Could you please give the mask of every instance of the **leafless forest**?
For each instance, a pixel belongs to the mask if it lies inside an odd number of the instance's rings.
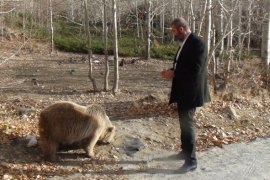
[[[145,47],[144,55],[146,60],[150,58],[151,46],[157,44],[168,44],[172,43],[172,39],[170,31],[170,23],[173,18],[183,16],[188,20],[192,30],[204,39],[208,43],[211,72],[214,76],[222,72],[227,80],[233,65],[252,54],[262,55],[266,61],[266,67],[269,63],[269,44],[268,40],[269,38],[269,2],[260,0],[202,0],[198,1],[192,0],[136,0],[132,1],[124,0],[113,1],[105,0],[100,1],[92,0],[83,0],[79,1],[73,0],[61,1],[55,0],[2,0],[0,7],[1,38],[2,42],[5,38],[11,39],[15,36],[23,41],[23,46],[29,45],[38,28],[45,29],[50,36],[48,41],[51,45],[51,54],[54,50],[54,29],[59,20],[65,20],[75,25],[71,28],[82,29],[87,35],[88,41],[89,77],[93,85],[93,89],[97,90],[95,79],[92,75],[92,49],[91,38],[94,36],[102,36],[105,55],[108,36],[114,36],[114,59],[118,59],[118,45],[117,41],[125,33],[132,33],[135,39],[142,39]],[[118,60],[115,60],[115,73],[113,90],[117,92],[119,75],[118,70]],[[13,27],[19,24],[19,32],[14,32]],[[106,75],[105,80],[104,89],[108,89],[107,84]],[[214,79],[213,79],[215,90],[218,88]],[[90,29],[95,29],[95,31],[90,33]]]

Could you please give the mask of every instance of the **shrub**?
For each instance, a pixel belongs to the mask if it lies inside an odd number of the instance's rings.
[[[54,40],[55,46],[57,48],[60,50],[66,51],[68,52],[83,53],[87,53],[87,48],[86,41],[84,41],[84,40],[71,37],[61,36],[57,35]]]
[[[151,56],[152,58],[167,59],[173,59],[177,50],[177,47],[173,45],[160,45],[160,46],[152,48],[151,51]]]

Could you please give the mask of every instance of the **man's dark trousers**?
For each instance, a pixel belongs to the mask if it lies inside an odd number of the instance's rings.
[[[181,108],[181,107],[180,103],[177,103],[178,109],[179,119],[180,123],[181,137],[181,147],[183,152],[185,156],[185,160],[189,162],[195,162],[197,161],[196,156],[196,149],[195,130],[195,121],[194,117],[196,109],[197,108]]]

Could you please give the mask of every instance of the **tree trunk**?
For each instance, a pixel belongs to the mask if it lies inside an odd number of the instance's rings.
[[[248,31],[248,35],[247,46],[248,56],[250,54],[250,50],[251,36],[251,24],[252,10],[252,3],[250,0],[248,10],[248,26],[247,24],[248,28],[247,26]]]
[[[228,37],[227,48],[227,52],[228,56],[225,68],[224,83],[225,89],[227,86],[227,85],[230,74],[231,63],[233,59],[233,50],[234,50],[232,46],[233,44],[232,45],[233,39],[233,14],[235,10],[235,6],[233,5],[237,5],[233,3],[233,0],[230,5],[231,5],[231,12],[230,10],[231,14],[229,20],[231,20],[227,23],[229,23],[229,32],[230,32]]]
[[[238,46],[239,48],[238,57],[239,62],[241,59],[243,47],[242,40],[242,26],[241,28],[242,24],[242,2],[243,1],[239,0],[239,8],[238,23],[238,43],[239,45]]]
[[[147,1],[149,2],[146,1],[147,12],[147,16],[146,25],[147,29],[146,38],[147,38],[146,43],[146,47],[145,58],[146,60],[150,59],[150,54],[151,38],[151,0]]]
[[[266,45],[264,52],[265,50],[266,55],[265,58],[266,64],[265,62],[266,66],[266,85],[269,92],[270,92],[270,83],[269,81],[270,77],[269,72],[270,74],[269,70],[270,72],[269,68],[270,64],[270,11],[269,13],[270,9],[270,4],[269,0],[265,0],[266,9],[268,13],[267,17],[266,28],[265,27],[266,33],[265,32],[266,36],[266,42],[267,40],[265,47]]]
[[[90,29],[89,24],[88,9],[87,4],[87,0],[84,0],[85,16],[85,22],[86,30],[88,45],[88,56],[89,68],[89,72],[88,76],[90,80],[91,81],[93,86],[94,92],[97,92],[98,90],[96,83],[96,81],[94,77],[93,76],[92,58],[92,45]]]
[[[1,40],[2,41],[3,41],[4,35],[4,22],[3,24],[4,20],[3,21],[4,17],[4,14],[1,13],[0,16],[1,30],[1,35],[2,33]],[[0,6],[0,12],[3,12],[3,1],[1,1]]]
[[[108,52],[108,36],[107,19],[107,13],[106,4],[106,0],[103,0],[104,12],[104,21],[103,19],[104,27],[104,40],[105,52],[104,50],[105,56],[105,69],[104,86],[104,90],[107,91],[108,91],[109,87],[108,81],[109,75],[109,69]]]
[[[138,9],[137,0],[135,0],[135,6],[136,20],[136,24],[137,34],[137,38],[141,37],[140,36],[140,32],[139,19]]]
[[[270,4],[269,0],[266,0],[265,3],[267,8],[266,8],[268,13],[266,23],[265,21],[266,27],[265,29],[266,33],[266,38],[265,38],[267,42],[266,43],[265,52],[266,50],[266,63],[268,67],[270,63],[270,12],[269,14],[270,8]]]
[[[161,33],[162,45],[164,42],[164,33],[165,31],[164,30],[165,26],[164,28],[165,24],[165,5],[164,0],[162,0],[162,5],[160,17],[160,27]]]
[[[207,45],[208,49],[208,54],[211,46],[211,24],[212,18],[211,20],[212,16],[211,18],[212,14],[212,0],[207,0],[207,17],[205,36],[205,41]]]
[[[112,6],[113,20],[113,24],[114,40],[114,80],[113,91],[114,93],[118,92],[118,87],[119,89],[118,85],[119,77],[119,71],[118,54],[118,44],[117,27],[117,23],[116,6],[116,0],[112,0]]]
[[[220,0],[220,6],[221,4],[220,9],[220,26],[219,33],[221,38],[224,34],[224,13],[223,4],[223,0]],[[220,55],[223,53],[224,49],[224,39],[222,38],[221,40],[219,54]]]
[[[193,4],[193,0],[190,0],[190,6],[191,20],[191,26],[192,32],[195,32],[196,28],[196,25],[195,27],[196,23],[196,19],[194,13]]]
[[[27,2],[23,1],[23,17],[22,21],[23,19],[22,25],[23,23],[23,45],[25,45],[25,35],[26,37],[25,30],[25,25],[26,21],[25,23],[26,17],[26,3]]]
[[[203,11],[201,15],[201,19],[199,21],[199,26],[197,34],[200,36],[203,24],[205,15],[206,14],[207,6],[207,0],[205,0],[204,7]]]
[[[70,10],[69,15],[71,20],[74,21],[74,0],[69,0],[70,8]]]
[[[49,0],[49,4],[50,18],[50,26],[51,40],[51,53],[54,53],[54,35],[53,20],[53,13],[52,4],[52,0]]]
[[[175,0],[171,0],[171,19],[172,19],[176,18],[175,11],[176,7],[175,9]]]

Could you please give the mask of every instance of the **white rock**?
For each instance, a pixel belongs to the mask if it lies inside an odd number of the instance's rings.
[[[7,180],[11,179],[9,175],[7,174],[6,173],[3,177],[3,180]]]
[[[31,135],[27,135],[26,137],[26,141],[27,139],[28,141],[27,147],[33,147],[37,145],[37,141],[36,137]]]
[[[98,60],[94,60],[93,63],[98,64],[102,63]]]

